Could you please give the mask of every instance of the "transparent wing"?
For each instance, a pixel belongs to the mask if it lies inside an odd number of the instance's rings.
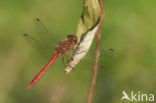
[[[54,48],[51,46],[41,42],[40,40],[36,38],[29,34],[23,34],[24,39],[33,47],[45,57],[48,59],[52,57],[50,56],[52,56],[54,52]]]
[[[100,51],[100,56],[99,63],[99,67],[104,68],[106,69],[111,68],[112,65],[115,65],[113,63],[115,62],[112,62],[116,59],[117,55],[117,54],[114,49],[110,48],[106,49],[107,48],[101,48]]]
[[[112,65],[112,61],[115,59],[116,55],[115,51],[111,48],[105,49],[107,48],[100,48],[100,53],[99,64],[99,68],[107,70]],[[83,65],[87,65],[87,67],[91,70],[93,70],[95,58],[95,52],[96,54],[95,49],[96,51],[95,47],[91,47],[89,51],[86,55],[80,62],[80,65],[82,62]]]
[[[36,31],[40,40],[42,41],[40,42],[45,42],[43,43],[48,44],[53,47],[54,46],[56,46],[58,42],[55,37],[48,29],[42,22],[39,18],[38,18],[34,19],[34,20],[36,28]]]

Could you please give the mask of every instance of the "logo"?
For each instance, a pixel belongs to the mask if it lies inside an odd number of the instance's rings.
[[[154,100],[154,94],[148,94],[142,93],[139,91],[136,93],[133,91],[132,90],[129,96],[125,91],[122,91],[123,97],[122,95],[121,101],[126,100],[130,101],[134,101],[138,102],[136,101],[141,102],[145,101],[148,102],[146,101],[153,102]]]

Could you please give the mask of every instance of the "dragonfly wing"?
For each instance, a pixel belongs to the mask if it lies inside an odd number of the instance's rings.
[[[37,33],[40,40],[46,44],[48,44],[53,47],[54,46],[56,46],[58,42],[55,37],[48,29],[42,22],[39,18],[35,18],[37,19],[34,19],[36,30]]]
[[[99,68],[103,68],[101,69],[105,68],[103,69],[109,68],[113,60],[115,59],[116,55],[115,51],[112,50],[114,49],[109,50],[111,49],[101,48],[100,51],[99,66]],[[92,47],[86,55],[80,62],[80,63],[84,63],[82,64],[87,65],[88,68],[89,66],[89,69],[93,69],[91,68],[94,67],[95,53],[96,53],[95,50],[96,50],[95,47]]]
[[[29,34],[23,34],[24,39],[33,47],[45,57],[48,59],[52,57],[51,56],[54,52],[54,48],[51,47],[51,46],[41,42],[40,40],[34,37]]]
[[[114,61],[117,56],[115,51],[113,49],[109,48],[108,49],[106,48],[101,48],[100,51],[99,65],[99,67],[104,68],[111,68],[112,65],[114,65],[115,61]]]

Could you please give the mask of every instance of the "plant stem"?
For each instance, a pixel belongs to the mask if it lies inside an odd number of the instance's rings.
[[[94,67],[91,83],[90,88],[88,94],[88,102],[86,103],[91,103],[92,102],[92,98],[93,92],[96,82],[97,75],[98,71],[98,67],[100,52],[100,43],[102,28],[102,26],[104,14],[104,10],[102,8],[102,0],[99,0],[99,1],[101,12],[100,22],[99,27],[96,33],[97,40],[96,49],[96,53],[95,58]]]

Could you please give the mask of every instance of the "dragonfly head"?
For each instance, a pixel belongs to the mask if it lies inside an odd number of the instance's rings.
[[[77,37],[74,35],[71,34],[67,36],[67,39],[72,43],[77,44]]]

